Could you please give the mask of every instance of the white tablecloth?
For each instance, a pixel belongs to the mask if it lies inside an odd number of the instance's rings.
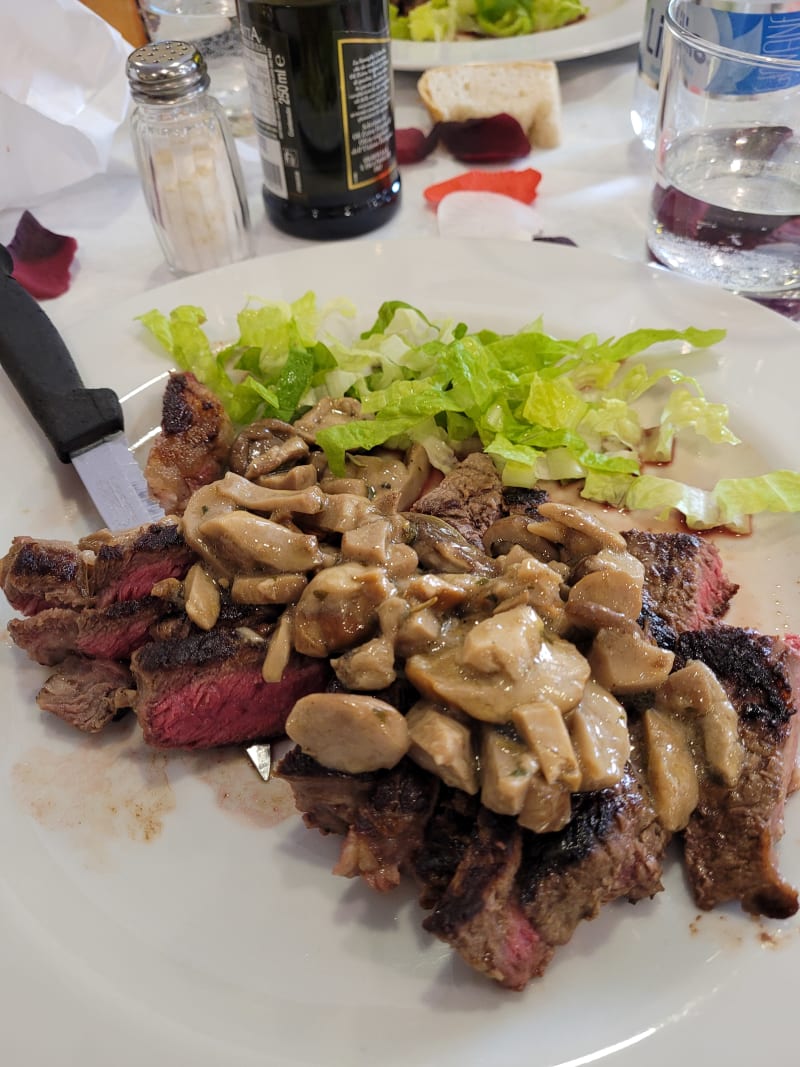
[[[533,208],[541,234],[571,236],[580,246],[631,259],[646,260],[645,232],[651,158],[633,135],[628,117],[635,74],[635,47],[559,65],[563,102],[563,139],[560,148],[548,150],[534,149],[528,158],[511,165],[536,167],[543,176]],[[65,295],[45,303],[47,314],[62,328],[120,300],[172,280],[150,225],[126,127],[118,132],[108,171],[29,206],[40,222],[51,230],[76,237],[78,248],[71,287]],[[423,162],[402,167],[402,207],[392,220],[365,239],[406,237],[438,239],[437,215],[423,199],[423,188],[469,168],[439,148]],[[255,254],[270,254],[314,244],[281,234],[266,220],[261,195],[262,177],[254,137],[238,140],[252,212]],[[395,113],[397,127],[416,126],[427,130],[431,123],[416,91],[417,74],[399,72],[396,76]],[[10,241],[21,212],[16,208],[0,212],[0,242]]]

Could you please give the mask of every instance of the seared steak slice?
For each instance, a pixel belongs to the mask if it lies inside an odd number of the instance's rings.
[[[9,634],[16,645],[26,651],[31,658],[44,665],[58,664],[73,652],[91,658],[114,660],[128,659],[135,649],[148,640],[154,624],[168,612],[169,606],[153,596],[140,600],[116,602],[103,609],[86,608],[80,611],[57,607],[47,608],[28,618],[11,620],[8,625]]]
[[[326,768],[295,746],[286,753],[273,771],[274,775],[289,782],[293,792],[296,807],[302,814],[306,827],[319,829],[323,834],[332,833],[345,834],[354,821],[358,807],[365,801],[380,776],[374,773],[350,774]]]
[[[516,882],[522,855],[522,832],[515,819],[495,814],[481,807],[470,841],[450,883],[433,910],[423,923],[423,927],[454,948],[470,966],[512,989],[521,990],[532,977],[542,974],[553,953],[553,948],[542,939],[526,917],[521,906]]]
[[[0,583],[11,606],[25,615],[32,615],[48,607],[84,608],[88,606],[104,607],[116,601],[140,599],[149,595],[155,583],[163,579],[184,577],[195,557],[186,544],[176,523],[164,521],[117,533],[103,530],[82,539],[76,545],[65,542],[18,537],[13,540],[10,550],[0,563]]]
[[[82,607],[92,602],[93,590],[91,577],[94,560],[92,553],[82,552],[75,544],[54,540],[37,540],[24,536],[14,537],[8,553],[0,562],[0,583],[11,607],[25,615],[33,615],[49,606]]]
[[[179,525],[173,521],[167,520],[114,534],[104,529],[78,542],[79,549],[89,549],[95,553],[95,559],[92,586],[96,594],[96,603],[99,608],[120,600],[136,600],[149,595],[157,582],[171,578],[182,579],[196,558],[183,539]]]
[[[412,871],[420,889],[419,905],[427,909],[434,907],[449,885],[464,855],[471,839],[479,806],[478,798],[441,784],[436,808],[427,824],[423,843],[413,858]]]
[[[722,568],[722,561],[716,546],[694,534],[682,533],[651,533],[631,529],[623,534],[629,550],[645,567],[645,588],[649,596],[649,606],[677,633],[705,628],[724,616],[738,587],[727,579]]]
[[[483,535],[492,524],[505,513],[502,482],[492,458],[484,453],[473,453],[448,474],[437,486],[421,497],[411,506],[411,511],[435,516],[445,520],[453,526],[476,547],[483,551]]]
[[[408,868],[422,843],[424,833],[438,794],[439,780],[409,760],[404,760],[375,784],[368,797],[358,807],[343,844],[339,861],[334,869],[335,874],[351,877],[361,875],[371,888],[381,891],[393,888],[400,883],[401,872]]]
[[[743,769],[733,789],[707,775],[701,783],[700,802],[685,831],[685,860],[691,887],[698,906],[707,910],[727,901],[739,900],[746,911],[782,919],[798,911],[798,893],[781,878],[777,868],[776,845],[782,834],[784,804],[795,763],[798,741],[797,695],[800,690],[800,656],[781,640],[744,629],[720,626],[700,632],[683,634],[678,639],[676,666],[699,658],[715,672],[739,714],[739,731],[745,752]]]
[[[264,740],[282,735],[289,712],[301,696],[324,689],[331,672],[327,661],[297,657],[286,670],[280,682],[266,683],[260,675],[267,644],[247,640],[234,630],[216,629],[180,640],[148,643],[133,654],[131,665],[138,692],[135,709],[146,743],[158,747],[205,748]]]
[[[191,495],[198,488],[222,477],[225,471],[234,434],[233,425],[218,398],[192,374],[175,372],[170,375],[163,397],[161,431],[154,441],[145,468],[145,476],[151,493],[168,514],[182,514]]]
[[[98,732],[130,706],[132,677],[127,665],[108,660],[88,660],[78,656],[69,656],[50,677],[37,695],[37,703],[41,709],[52,713],[77,729],[90,733]]]
[[[669,836],[658,823],[654,809],[636,774],[629,765],[621,782],[615,787],[595,792],[574,794],[572,819],[562,831],[544,834],[524,833],[523,857],[519,877],[520,897],[524,913],[544,943],[552,946],[568,943],[581,919],[594,919],[602,906],[622,897],[635,901],[652,896],[663,888],[661,881],[663,859]]]

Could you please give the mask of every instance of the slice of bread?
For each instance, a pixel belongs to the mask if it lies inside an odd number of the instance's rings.
[[[422,74],[417,83],[417,89],[433,121],[459,121],[476,118],[486,118],[504,112],[512,116],[518,121],[533,145],[545,148],[556,147],[561,141],[561,98],[559,78],[555,63],[548,61],[519,61],[509,62],[461,64],[430,68]]]

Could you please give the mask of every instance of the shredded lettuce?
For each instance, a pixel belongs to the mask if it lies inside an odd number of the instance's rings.
[[[237,317],[239,337],[225,348],[212,345],[204,328],[205,315],[201,308],[184,305],[166,315],[152,310],[139,318],[179,367],[191,371],[218,395],[238,426],[266,416],[291,421],[324,396],[356,396],[369,418],[326,428],[317,435],[333,473],[344,474],[348,452],[421,443],[435,467],[447,472],[455,463],[459,446],[466,441],[478,442],[494,460],[506,485],[531,486],[540,480],[581,481],[583,498],[662,515],[677,509],[690,527],[744,530],[755,512],[800,510],[800,473],[786,471],[720,481],[708,490],[643,471],[645,462],[669,462],[679,436],[690,434],[716,445],[737,445],[738,439],[727,425],[728,408],[705,398],[697,380],[679,371],[631,361],[656,346],[669,344],[678,357],[718,343],[726,336],[724,330],[641,329],[605,340],[592,333],[571,340],[549,336],[540,317],[513,334],[471,329],[463,322],[436,322],[403,300],[383,303],[372,324],[355,339],[343,337],[342,320],[355,317],[354,307],[341,299],[320,309],[311,291],[293,302],[250,301]],[[655,425],[643,427],[637,403],[645,396],[659,407]]]
[[[390,4],[390,31],[392,38],[419,41],[450,41],[462,34],[468,34],[492,37],[509,37],[556,29],[585,17],[589,9],[579,0],[426,0],[408,10],[407,14],[400,14],[397,4]]]

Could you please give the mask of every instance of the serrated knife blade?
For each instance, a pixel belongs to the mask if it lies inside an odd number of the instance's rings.
[[[87,389],[61,336],[40,306],[11,276],[13,262],[7,249],[0,244],[0,363],[17,391],[62,462],[72,463],[109,530],[123,530],[163,518],[163,511],[149,495],[143,474],[131,453],[124,435],[124,419],[118,397],[110,388]]]

